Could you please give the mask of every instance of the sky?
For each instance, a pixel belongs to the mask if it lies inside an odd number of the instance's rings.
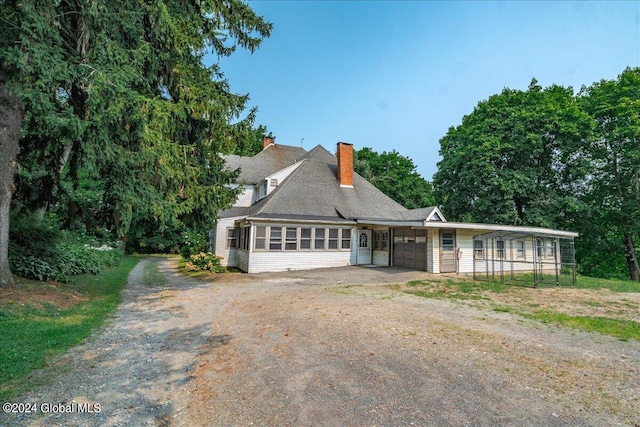
[[[271,34],[253,54],[241,49],[226,58],[208,57],[209,61],[218,62],[234,93],[250,95],[249,107],[258,107],[256,125],[263,124],[275,136],[277,144],[301,146],[308,150],[319,144],[334,153],[338,141],[354,144],[355,149],[369,147],[380,153],[395,150],[413,161],[422,176],[431,181],[440,159],[439,140],[480,102],[506,88],[526,90],[533,77],[544,87],[554,84],[573,87],[575,91],[602,79],[613,80],[627,67],[640,67],[640,1],[366,1],[256,0],[247,2],[256,13],[275,25]]]

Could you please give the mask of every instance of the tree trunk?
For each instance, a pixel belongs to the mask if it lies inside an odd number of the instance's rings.
[[[625,250],[625,255],[629,270],[631,280],[640,281],[640,267],[638,262],[634,245],[633,234],[626,232],[624,240]]]
[[[14,278],[11,272],[8,260],[8,253],[11,199],[14,188],[14,177],[17,166],[17,157],[23,114],[22,106],[19,97],[9,91],[0,79],[0,288],[6,288],[14,286]]]

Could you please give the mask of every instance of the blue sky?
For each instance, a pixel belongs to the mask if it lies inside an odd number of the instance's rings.
[[[555,84],[578,88],[602,79],[615,79],[627,66],[640,67],[640,1],[606,2],[538,1],[275,1],[260,0],[248,2],[257,14],[274,24],[273,33],[254,54],[240,50],[228,58],[218,59],[233,92],[250,95],[249,107],[258,106],[257,124],[263,124],[277,137],[276,143],[299,146],[310,149],[319,144],[333,152],[338,141],[350,142],[357,150],[367,146],[379,152],[395,150],[413,160],[419,173],[431,181],[439,160],[439,140],[481,101],[507,87],[525,90],[534,77],[544,87]]]

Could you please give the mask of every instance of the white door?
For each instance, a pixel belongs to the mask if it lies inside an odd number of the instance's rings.
[[[357,264],[372,264],[372,230],[358,230],[358,243]]]

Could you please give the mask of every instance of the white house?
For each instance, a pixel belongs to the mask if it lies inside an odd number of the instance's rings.
[[[275,144],[273,138],[265,138],[263,150],[253,157],[223,156],[229,169],[240,169],[239,182],[246,189],[231,209],[221,211],[211,245],[215,254],[223,257],[223,265],[237,267],[248,273],[281,271],[353,265],[371,265],[401,267],[437,273],[458,273],[493,274],[497,271],[529,271],[533,268],[559,269],[565,256],[573,257],[573,240],[577,233],[543,228],[455,222],[449,222],[437,207],[408,210],[385,195],[353,170],[353,148],[351,144],[337,143],[337,157],[319,145],[307,152],[302,148]],[[571,242],[565,250],[560,242]]]

